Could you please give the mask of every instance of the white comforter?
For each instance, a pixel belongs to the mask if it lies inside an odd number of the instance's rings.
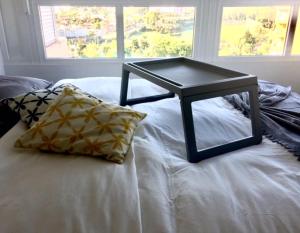
[[[123,165],[114,164],[98,159],[80,156],[69,156],[49,154],[29,150],[21,151],[12,147],[16,137],[24,131],[24,126],[21,122],[0,140],[0,232],[156,232],[272,232],[300,232],[300,164],[292,155],[279,145],[264,139],[262,144],[246,148],[194,164],[187,163],[178,100],[174,98],[157,102],[135,105],[134,109],[149,113],[136,132],[132,147]],[[195,122],[197,133],[202,136],[196,141],[199,147],[210,146],[214,143],[221,143],[248,135],[250,127],[249,121],[222,99],[219,98],[207,101],[202,101],[193,107],[197,115]],[[120,79],[89,78],[84,80],[65,80],[61,82],[71,82],[94,95],[111,102],[118,102]],[[159,88],[150,85],[142,80],[135,80],[129,91],[129,97],[161,92]]]
[[[25,129],[24,124],[20,122],[0,140],[0,229],[0,233],[50,232],[54,233],[67,232],[141,232],[140,206],[134,154],[130,151],[124,165],[119,165],[95,158],[80,156],[69,156],[57,154],[48,154],[37,151],[17,149],[13,147],[15,139],[23,133]]]

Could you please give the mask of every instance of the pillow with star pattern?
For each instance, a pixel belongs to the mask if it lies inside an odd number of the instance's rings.
[[[49,107],[44,115],[40,119],[40,121],[36,123],[28,130],[16,141],[15,146],[22,148],[33,148],[48,151],[72,154],[81,154],[86,155],[99,156],[115,163],[123,163],[130,146],[134,133],[138,123],[145,118],[146,114],[142,113],[120,106],[98,101],[77,90],[67,87],[63,91]]]
[[[65,87],[69,87],[75,90],[79,88],[71,84],[62,84],[62,85],[49,89],[44,89],[33,91],[11,98],[6,99],[8,105],[14,112],[18,113],[22,121],[26,123],[29,128],[36,122],[40,120],[38,119],[44,114],[48,107],[56,98],[63,90]],[[101,102],[102,101],[90,95],[91,99],[92,98]]]

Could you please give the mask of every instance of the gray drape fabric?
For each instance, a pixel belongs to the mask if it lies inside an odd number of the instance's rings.
[[[300,95],[292,91],[292,87],[285,87],[277,84],[262,80],[259,80],[259,97],[260,113],[263,133],[271,140],[280,144],[290,151],[294,153],[300,161]],[[243,112],[247,116],[249,116],[250,110],[248,93],[243,93],[230,95],[225,97],[232,105]]]

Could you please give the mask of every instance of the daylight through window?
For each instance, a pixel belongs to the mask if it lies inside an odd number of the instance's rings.
[[[47,58],[110,58],[117,57],[117,44],[115,8],[113,7],[95,7],[73,6],[40,6],[40,13],[42,30],[44,41],[45,52]]]
[[[224,7],[223,10],[222,22],[220,39],[219,56],[243,56],[266,55],[283,55],[285,48],[285,44],[291,9],[291,6],[271,6],[269,7]]]
[[[161,57],[184,56],[192,56],[195,10],[193,7],[125,7],[124,11],[125,57]]]
[[[96,6],[77,6],[73,5],[67,6],[53,6],[49,3],[49,6],[39,6],[40,25],[41,25],[45,55],[46,59],[91,59],[116,58],[120,59],[133,58],[151,58],[185,56],[191,57],[195,54],[201,54],[199,50],[206,46],[210,51],[206,51],[214,56],[228,57],[226,59],[236,56],[250,57],[257,56],[283,56],[300,55],[300,8],[298,12],[298,22],[295,30],[295,20],[291,21],[291,14],[295,10],[294,5],[268,6],[223,6],[222,11],[220,34],[209,33],[206,40],[212,40],[211,36],[220,36],[219,44],[208,46],[209,42],[205,45],[203,41],[194,49],[194,43],[200,40],[198,32],[194,35],[196,20],[196,6],[114,6],[108,7]],[[289,36],[294,34],[294,40]]]

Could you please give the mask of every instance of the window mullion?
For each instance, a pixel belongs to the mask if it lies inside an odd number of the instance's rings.
[[[192,56],[195,58],[199,59],[201,55],[201,42],[202,42],[200,38],[200,31],[202,24],[202,14],[201,9],[198,5],[196,8],[194,21],[195,27],[194,25],[193,42],[193,52]]]
[[[292,9],[292,13],[290,19],[290,23],[288,32],[286,42],[285,56],[290,56],[291,54],[292,49],[294,40],[297,23],[297,21],[299,6],[295,5],[294,5]]]
[[[116,9],[116,19],[117,43],[117,54],[118,58],[124,60],[124,22],[123,11],[123,7],[121,6],[117,6]]]

